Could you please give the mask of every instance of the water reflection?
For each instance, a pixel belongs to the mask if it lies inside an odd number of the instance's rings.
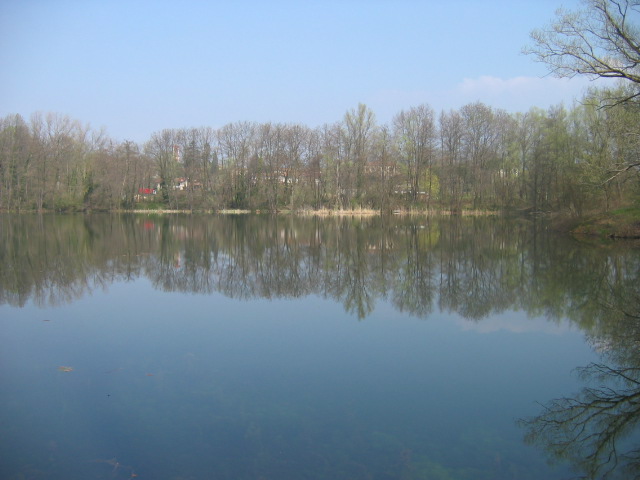
[[[640,421],[640,295],[634,278],[628,278],[613,285],[610,282],[599,297],[603,308],[597,313],[608,312],[607,318],[601,318],[594,312],[593,318],[597,322],[590,334],[590,341],[596,349],[602,352],[603,363],[593,363],[579,370],[581,376],[588,385],[576,396],[556,399],[547,403],[539,416],[524,420],[520,423],[527,429],[527,440],[542,447],[556,460],[569,461],[577,472],[587,478],[640,478],[640,436],[637,428]]]
[[[351,317],[368,319],[382,302],[424,320],[440,312],[451,312],[472,320],[479,330],[497,320],[501,312],[520,311],[559,322],[568,319],[585,332],[602,360],[583,369],[586,387],[579,395],[548,402],[541,415],[522,422],[530,440],[557,458],[571,461],[577,470],[593,479],[614,471],[628,477],[639,470],[640,452],[633,441],[637,425],[640,394],[640,257],[634,246],[617,244],[596,248],[548,231],[536,223],[490,218],[413,219],[409,218],[331,218],[169,216],[0,216],[0,304],[22,307],[31,302],[41,306],[70,304],[98,289],[144,277],[158,290],[200,294],[219,293],[238,300],[318,297],[338,302]],[[444,438],[454,422],[471,423],[473,400],[463,401],[467,390],[445,395],[453,375],[461,383],[468,367],[457,369],[438,363],[438,373],[422,386],[419,382],[431,360],[422,344],[410,349],[421,361],[406,361],[386,348],[369,352],[364,358],[381,360],[377,368],[335,361],[329,377],[351,365],[353,376],[344,385],[370,377],[361,397],[341,386],[328,395],[325,384],[308,376],[337,355],[333,352],[300,372],[297,367],[315,344],[336,346],[333,334],[289,343],[291,358],[279,360],[282,349],[268,343],[255,343],[263,352],[257,365],[249,361],[251,375],[242,375],[246,359],[218,338],[217,350],[208,344],[196,351],[190,341],[186,355],[173,345],[176,331],[172,330],[160,356],[153,342],[118,351],[117,360],[142,369],[124,392],[114,387],[107,392],[130,397],[129,423],[100,425],[101,431],[128,432],[138,425],[164,443],[164,434],[197,417],[199,429],[208,413],[210,431],[185,431],[181,446],[192,436],[193,458],[207,458],[211,451],[224,453],[228,472],[245,472],[244,478],[255,478],[254,471],[288,472],[296,479],[302,465],[310,471],[331,472],[338,457],[344,478],[368,478],[392,464],[397,478],[433,478],[441,464],[408,446],[435,442],[410,413],[428,415],[419,408],[438,384],[441,396],[459,407],[437,430]],[[101,456],[91,452],[82,455],[88,478],[125,478],[157,459],[156,453],[143,463],[144,452],[126,457],[114,452]],[[65,360],[52,365],[61,369],[55,381],[80,382],[83,364]],[[218,369],[214,382],[193,355],[194,350],[202,356],[210,355],[209,368],[217,368],[230,358],[242,358],[235,370]],[[148,393],[151,384],[176,401],[171,406],[194,402],[189,414],[168,407]],[[470,450],[502,451],[480,434],[469,436]],[[514,478],[495,453],[486,472],[501,471],[501,478]],[[397,391],[415,395],[386,417]],[[95,369],[110,377],[119,374],[119,363]],[[95,322],[103,335],[113,335],[106,322]],[[353,459],[373,449],[375,454],[359,463]],[[451,448],[442,446],[441,456],[458,454]],[[337,406],[336,391],[341,393],[347,407]],[[495,392],[487,392],[487,404],[496,404]],[[354,358],[350,343],[342,360]],[[272,389],[287,393],[283,404]],[[308,385],[308,391],[291,389],[290,385]],[[416,430],[399,434],[402,424]],[[272,369],[260,368],[265,361],[273,362]],[[469,346],[460,342],[458,356]],[[160,444],[163,453],[172,451],[167,445]],[[500,326],[510,328],[511,316]],[[278,456],[287,446],[289,457]],[[229,345],[245,345],[245,338]],[[190,377],[207,378],[199,384]],[[257,465],[246,466],[248,457]],[[128,451],[136,451],[134,439]],[[472,394],[480,396],[475,383]],[[459,436],[447,445],[460,443]],[[286,372],[293,381],[282,380]],[[432,339],[432,351],[439,343]]]
[[[568,317],[589,329],[608,315],[600,299],[605,284],[611,292],[637,285],[640,257],[632,248],[607,250],[588,247],[565,237],[547,234],[536,224],[488,218],[421,220],[406,218],[332,219],[243,216],[140,217],[107,215],[86,217],[64,216],[0,216],[3,247],[0,251],[0,302],[22,307],[29,299],[42,306],[72,302],[96,288],[107,288],[112,282],[147,277],[160,290],[196,293],[220,293],[235,299],[292,298],[314,294],[340,302],[346,311],[363,319],[375,309],[376,299],[390,300],[397,310],[426,318],[435,307],[476,320],[509,309],[557,319]],[[615,304],[615,296],[604,300]]]

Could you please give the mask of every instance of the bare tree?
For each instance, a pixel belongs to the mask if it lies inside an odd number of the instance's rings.
[[[466,183],[470,190],[474,208],[482,207],[486,201],[490,185],[492,173],[496,170],[497,153],[500,137],[499,123],[497,119],[497,111],[479,101],[462,107],[460,111],[463,120],[464,130],[462,145],[463,157],[466,162]]]
[[[539,444],[555,458],[569,461],[578,469],[587,474],[587,478],[640,478],[640,450],[634,449],[624,450],[624,439],[633,433],[640,421],[640,370],[635,366],[617,368],[601,364],[593,364],[581,371],[584,376],[602,382],[601,386],[584,388],[580,395],[574,398],[568,397],[555,400],[546,405],[544,411],[540,416],[521,421],[521,425],[528,429],[527,439],[530,443]]]
[[[524,49],[525,53],[533,55],[537,61],[547,64],[551,73],[559,77],[573,77],[577,75],[585,75],[591,78],[608,78],[619,79],[627,84],[631,88],[617,90],[618,94],[605,99],[601,104],[608,107],[620,105],[637,104],[640,97],[640,29],[637,22],[640,18],[640,2],[636,0],[583,0],[583,9],[576,11],[557,10],[555,22],[543,29],[534,30],[531,35],[534,45]],[[610,181],[629,171],[640,172],[638,156],[634,155],[632,159],[624,161],[611,170]],[[640,145],[640,138],[637,134],[637,125],[629,130],[636,143]]]
[[[392,202],[393,193],[398,181],[398,177],[395,158],[394,142],[391,140],[392,135],[388,126],[383,126],[378,129],[373,137],[372,144],[372,153],[374,161],[371,167],[371,188],[369,194],[373,204],[383,212],[387,212],[391,211],[393,207]]]
[[[618,101],[627,101],[640,96],[640,31],[635,23],[640,15],[640,3],[636,0],[583,0],[584,9],[572,12],[560,9],[556,13],[556,21],[546,28],[534,30],[530,35],[535,45],[524,49],[525,53],[533,55],[536,60],[547,64],[551,72],[558,77],[573,77],[577,75],[587,75],[593,78],[599,77],[625,79],[639,86],[634,92]]]
[[[290,203],[293,199],[293,193],[299,191],[301,186],[301,174],[303,165],[308,154],[307,150],[308,140],[310,133],[308,128],[298,124],[285,125],[283,140],[282,175],[282,182],[284,186],[285,200]]]
[[[306,198],[308,199],[308,205],[315,209],[319,209],[325,196],[326,176],[326,170],[324,176],[322,168],[323,166],[324,152],[322,142],[322,131],[318,128],[307,132],[305,149],[307,157],[302,173],[305,189]]]
[[[27,200],[26,181],[31,162],[32,152],[31,138],[28,125],[20,115],[10,115],[0,120],[0,208],[20,210]]]
[[[394,117],[393,121],[395,137],[400,158],[406,170],[407,180],[411,201],[416,203],[419,194],[421,181],[424,174],[428,173],[427,189],[428,199],[430,199],[432,186],[432,168],[435,155],[436,132],[433,109],[426,104],[411,108],[407,111],[402,111]]]
[[[249,171],[249,161],[255,150],[255,139],[257,127],[254,123],[246,122],[239,122],[226,125],[218,131],[218,142],[221,155],[220,159],[227,172],[227,178],[223,180],[222,195],[226,203],[233,207],[244,208],[249,204],[252,191],[251,175]]]
[[[462,150],[462,144],[464,133],[463,119],[458,110],[457,111],[442,112],[439,119],[440,135],[440,143],[444,193],[449,207],[453,211],[460,211],[463,193],[463,179],[461,162]]]
[[[116,163],[120,165],[121,171],[120,197],[124,205],[130,207],[134,205],[135,199],[141,188],[151,189],[150,182],[145,183],[145,174],[149,175],[150,167],[147,163],[147,157],[141,154],[139,146],[134,141],[126,140],[116,147],[115,152]]]
[[[269,210],[273,212],[277,211],[281,184],[280,180],[283,154],[282,149],[283,126],[279,124],[265,123],[258,126],[256,155],[253,162],[254,166],[252,169],[255,173],[255,182],[260,192],[264,198],[259,198],[258,203],[265,203]]]
[[[367,161],[369,144],[369,140],[375,128],[375,115],[365,104],[359,104],[357,109],[353,109],[347,112],[344,117],[344,121],[347,145],[348,158],[351,164],[354,168],[355,178],[355,197],[359,202],[364,190],[365,168]]]
[[[331,206],[337,208],[343,208],[347,205],[349,197],[348,195],[350,183],[350,171],[347,164],[347,144],[344,131],[339,123],[329,125],[324,125],[318,133],[319,137],[320,149],[322,153],[322,159],[319,163],[322,177],[322,183]]]
[[[165,205],[169,206],[172,199],[172,188],[177,168],[177,152],[176,147],[178,143],[177,132],[174,130],[167,129],[154,133],[145,146],[145,152],[153,158],[159,179],[159,187],[162,200]]]

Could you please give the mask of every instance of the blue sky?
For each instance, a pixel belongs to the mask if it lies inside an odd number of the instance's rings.
[[[378,123],[388,123],[398,111],[426,102],[438,112],[476,101],[511,111],[527,111],[532,105],[544,108],[563,102],[568,106],[589,84],[586,79],[560,80],[546,76],[546,68],[519,52],[529,41],[530,30],[550,23],[558,6],[576,9],[578,0],[480,0],[419,1],[415,0],[197,1],[128,1],[3,0],[0,7],[0,115],[19,113],[26,117],[35,111],[65,113],[96,128],[105,127],[112,137],[143,142],[155,131],[167,128],[208,126],[217,127],[236,120],[300,123],[313,127],[341,120],[345,112],[363,102],[375,112]]]

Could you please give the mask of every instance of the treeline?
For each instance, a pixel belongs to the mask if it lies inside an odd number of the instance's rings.
[[[602,107],[608,98],[625,94],[620,91],[593,90],[569,110],[561,105],[545,110],[534,108],[525,113],[511,114],[478,102],[437,114],[428,104],[400,111],[388,126],[376,124],[374,112],[363,104],[346,112],[342,121],[313,128],[298,124],[236,122],[216,129],[209,127],[161,130],[142,145],[129,141],[118,142],[80,122],[58,114],[33,114],[28,121],[16,114],[0,119],[0,209],[7,211],[73,211],[154,208],[198,210],[243,209],[274,211],[280,210],[369,208],[384,211],[407,209],[460,211],[464,209],[519,209],[535,211],[564,211],[579,214],[594,208],[607,209],[631,202],[639,196],[640,174],[637,164],[640,142],[640,110],[635,102]]]

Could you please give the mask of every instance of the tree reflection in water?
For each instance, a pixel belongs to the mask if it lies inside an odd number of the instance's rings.
[[[589,336],[595,348],[601,351],[604,363],[595,363],[578,370],[581,376],[589,385],[576,396],[557,399],[548,402],[539,416],[520,422],[527,430],[526,440],[545,449],[554,460],[570,462],[578,473],[589,479],[604,478],[640,479],[640,434],[638,427],[640,420],[640,295],[635,291],[637,283],[632,280],[627,291],[610,288],[605,290],[609,298],[602,300],[601,304],[610,317],[607,321],[598,321],[596,330]]]
[[[543,224],[494,218],[462,218],[420,219],[405,217],[359,219],[235,216],[18,216],[0,215],[0,302],[20,307],[30,301],[37,305],[71,303],[97,288],[146,277],[156,289],[204,294],[216,292],[240,300],[255,298],[298,298],[313,294],[338,302],[353,316],[364,320],[375,308],[376,299],[385,298],[396,309],[426,320],[436,310],[456,313],[477,322],[503,311],[524,311],[530,316],[544,316],[552,321],[569,321],[584,331],[603,360],[580,371],[589,384],[578,396],[550,401],[540,416],[522,421],[529,441],[546,449],[555,458],[571,461],[578,471],[590,478],[609,477],[640,478],[640,450],[634,442],[640,407],[640,259],[635,246],[612,245],[608,248],[596,248],[545,231]]]
[[[476,321],[506,310],[518,310],[556,320],[568,318],[582,323],[584,309],[593,307],[593,299],[601,287],[597,279],[607,276],[616,284],[630,272],[637,271],[640,260],[627,251],[602,251],[544,231],[543,224],[497,218],[335,218],[243,216],[115,216],[111,215],[71,216],[1,216],[0,221],[1,260],[4,268],[0,269],[0,302],[22,307],[28,300],[40,305],[70,303],[98,288],[105,288],[115,281],[126,282],[145,276],[159,290],[206,294],[216,292],[240,300],[260,298],[298,298],[313,294],[341,303],[347,312],[363,320],[375,309],[376,299],[387,299],[399,310],[426,319],[435,309],[456,313]]]

